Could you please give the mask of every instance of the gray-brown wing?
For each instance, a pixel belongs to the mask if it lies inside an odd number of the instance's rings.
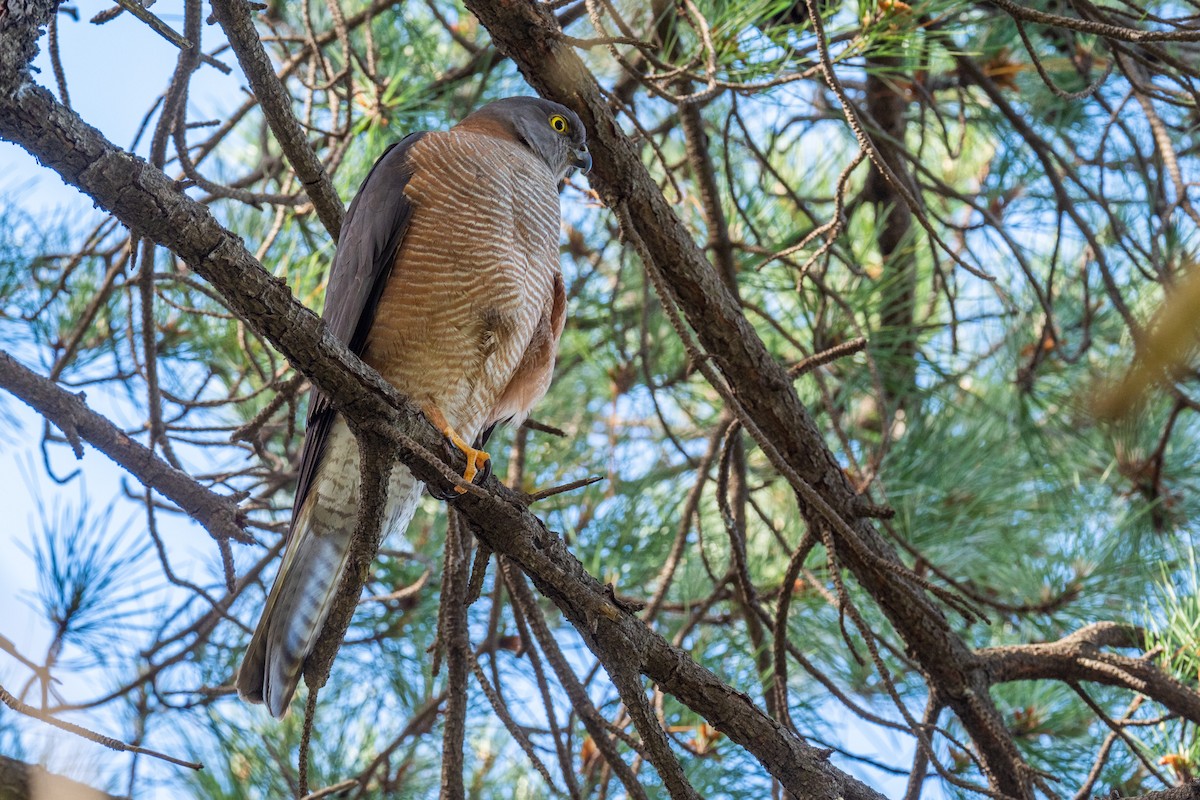
[[[417,132],[390,146],[376,162],[349,207],[329,277],[323,316],[331,333],[360,356],[365,349],[380,297],[386,284],[413,211],[413,207],[404,192],[414,171],[408,155],[411,148],[425,133]],[[293,510],[293,520],[300,509],[315,476],[336,411],[316,388],[310,395],[310,405]]]

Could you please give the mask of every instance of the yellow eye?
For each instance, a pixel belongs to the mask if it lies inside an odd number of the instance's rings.
[[[549,120],[551,127],[557,132],[561,134],[566,134],[569,130],[569,124],[567,120],[564,116],[556,114],[550,117]]]

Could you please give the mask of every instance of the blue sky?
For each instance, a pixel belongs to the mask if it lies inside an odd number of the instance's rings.
[[[77,22],[62,13],[59,18],[60,50],[72,108],[116,144],[128,148],[143,117],[170,80],[178,50],[174,46],[127,13],[100,27],[87,21],[113,4],[86,0],[78,4],[81,19]],[[75,212],[93,207],[89,200],[61,181],[52,171],[42,169],[35,159],[18,146],[0,140],[0,197],[11,197],[18,189],[26,211],[36,214],[68,208]],[[214,68],[203,64],[192,81],[189,99],[193,119],[214,118],[243,100],[241,73],[231,54],[226,53],[220,58],[235,71],[227,77]],[[182,0],[159,0],[151,10],[177,31],[183,29]],[[34,63],[37,83],[53,89],[55,82],[43,36],[41,51]],[[225,41],[218,26],[204,25],[203,48],[208,53]]]

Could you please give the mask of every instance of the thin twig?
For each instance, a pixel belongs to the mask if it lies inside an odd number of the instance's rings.
[[[203,764],[180,759],[149,749],[124,743],[120,741],[75,724],[58,719],[22,702],[8,692],[4,687],[0,685],[0,701],[17,713],[37,719],[57,728],[102,745],[116,751],[145,755],[195,770],[204,769]]]

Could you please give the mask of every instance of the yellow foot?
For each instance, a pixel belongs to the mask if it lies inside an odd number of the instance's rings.
[[[467,462],[463,477],[468,483],[472,483],[479,473],[486,473],[490,471],[490,457],[488,453],[471,447],[451,426],[447,425],[441,428],[442,432],[456,448],[466,455]],[[466,492],[463,487],[455,486],[454,491],[460,494]]]
[[[466,467],[462,478],[469,483],[474,482],[477,475],[482,475],[481,480],[486,478],[490,471],[490,457],[487,452],[475,449],[460,436],[448,422],[438,407],[429,403],[421,408],[426,416],[442,433],[450,442],[466,456]],[[462,494],[466,491],[463,487],[455,486],[453,491],[457,494]]]

